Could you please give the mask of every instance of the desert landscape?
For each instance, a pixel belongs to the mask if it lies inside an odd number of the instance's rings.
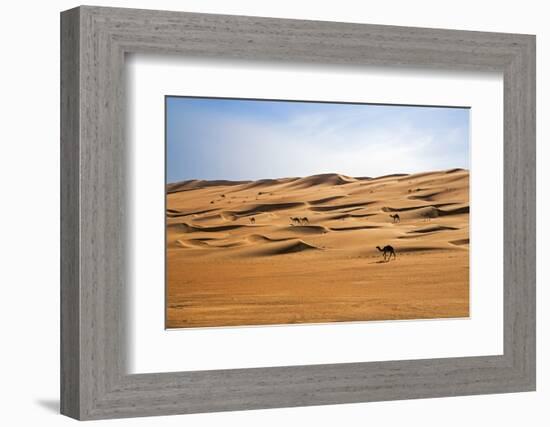
[[[469,317],[469,171],[462,168],[413,174],[398,174],[379,177],[351,177],[334,173],[297,178],[268,179],[253,181],[220,181],[190,180],[167,184],[166,236],[166,328],[177,328],[437,318]],[[387,246],[391,246],[396,254],[381,252]]]

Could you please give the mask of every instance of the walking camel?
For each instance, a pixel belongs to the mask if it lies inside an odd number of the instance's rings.
[[[387,245],[382,248],[381,248],[378,246],[375,247],[381,252],[383,252],[383,255],[384,261],[387,261],[391,260],[391,258],[392,254],[395,260],[396,258],[396,254],[394,249],[391,245]],[[388,255],[388,259],[386,260],[386,256]]]
[[[255,218],[253,217],[250,218],[250,223],[253,224],[255,224]]]
[[[389,214],[390,218],[392,218],[394,223],[399,222],[400,222],[400,218],[399,214],[395,213],[397,214]]]

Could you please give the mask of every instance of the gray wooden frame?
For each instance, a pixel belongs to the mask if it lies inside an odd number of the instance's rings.
[[[61,413],[79,419],[93,419],[173,414],[479,394],[535,390],[535,36],[508,34],[232,16],[83,6],[61,13]],[[167,53],[198,57],[235,58],[334,64],[354,66],[364,64],[429,67],[456,70],[490,70],[504,72],[504,355],[473,357],[147,374],[127,374],[125,368],[125,292],[126,270],[124,95],[124,57],[129,52]]]

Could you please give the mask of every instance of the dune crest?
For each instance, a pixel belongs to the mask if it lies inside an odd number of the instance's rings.
[[[345,175],[334,173],[329,173],[325,174],[319,174],[297,179],[289,183],[286,187],[293,188],[306,188],[323,185],[338,186],[352,183],[357,182],[357,179]]]
[[[282,255],[293,254],[302,252],[306,251],[310,251],[321,250],[321,249],[311,244],[307,243],[300,239],[297,239],[282,243],[267,245],[269,246],[264,246],[255,250],[255,256],[265,256]]]
[[[202,189],[210,187],[225,186],[229,186],[240,185],[245,183],[249,183],[251,181],[241,181],[219,180],[188,180],[184,181],[172,183],[167,184],[166,189],[167,194],[183,191]]]

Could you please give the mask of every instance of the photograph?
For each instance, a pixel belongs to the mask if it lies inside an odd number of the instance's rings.
[[[453,318],[469,317],[469,164],[470,108],[464,107],[397,105],[305,101],[165,96],[166,185],[166,328],[216,327]]]
[[[137,9],[120,2],[99,6],[37,2],[28,14],[29,5],[8,4],[6,43],[18,57],[17,67],[5,67],[9,110],[22,117],[7,121],[7,149],[21,151],[21,163],[7,154],[6,189],[17,197],[6,205],[8,240],[3,246],[22,260],[6,263],[10,296],[4,314],[16,351],[8,352],[8,425],[63,425],[76,420],[112,420],[113,425],[142,425],[147,417],[155,417],[155,423],[254,426],[363,424],[366,417],[375,424],[432,427],[450,419],[462,427],[477,413],[502,427],[540,424],[547,412],[549,370],[541,370],[539,325],[548,323],[548,310],[540,309],[546,280],[537,260],[547,258],[539,181],[546,182],[536,138],[548,110],[539,102],[550,67],[543,46],[550,33],[542,6],[474,2],[452,9],[403,1],[370,3],[274,2],[202,2],[142,2]],[[38,240],[22,232],[35,223],[40,220]],[[20,355],[32,354],[41,351],[37,364]],[[37,329],[41,332],[22,340],[22,331]],[[40,256],[31,258],[31,250],[41,248]],[[21,70],[37,70],[38,79]]]

